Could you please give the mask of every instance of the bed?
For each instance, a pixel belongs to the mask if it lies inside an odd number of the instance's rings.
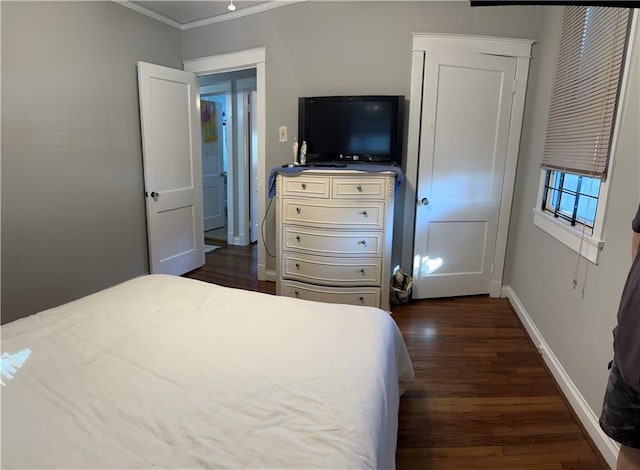
[[[349,468],[394,468],[399,394],[413,378],[413,370],[401,334],[389,314],[376,308],[318,303],[234,289],[175,276],[146,275],[72,302],[2,326],[2,351],[23,359],[10,376],[2,377],[2,468]]]

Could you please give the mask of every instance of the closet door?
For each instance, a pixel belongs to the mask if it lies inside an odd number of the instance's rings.
[[[414,298],[440,297],[490,293],[510,125],[517,61],[514,57],[450,51],[427,52],[423,80],[423,112],[421,121],[413,268],[414,280]]]

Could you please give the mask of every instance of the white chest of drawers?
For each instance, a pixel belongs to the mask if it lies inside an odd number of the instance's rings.
[[[276,215],[277,239],[276,258],[277,294],[317,301],[373,306],[389,310],[390,260],[391,256],[395,181],[395,174],[391,172],[374,173],[346,170],[307,170],[294,174],[278,174],[276,181],[277,211]]]

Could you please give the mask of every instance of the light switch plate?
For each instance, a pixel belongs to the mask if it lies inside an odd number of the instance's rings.
[[[288,141],[287,134],[287,127],[285,126],[280,126],[279,129],[279,142],[283,143]]]

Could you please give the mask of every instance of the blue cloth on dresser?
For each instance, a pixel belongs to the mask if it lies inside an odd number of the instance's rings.
[[[380,172],[394,172],[396,176],[395,183],[396,190],[405,179],[400,167],[388,165],[354,163],[356,164],[346,164],[346,166],[336,167],[317,167],[311,166],[275,167],[271,169],[268,182],[268,194],[269,198],[273,198],[276,194],[276,188],[275,181],[278,173],[289,174],[299,173],[306,170],[354,170],[373,173]]]

